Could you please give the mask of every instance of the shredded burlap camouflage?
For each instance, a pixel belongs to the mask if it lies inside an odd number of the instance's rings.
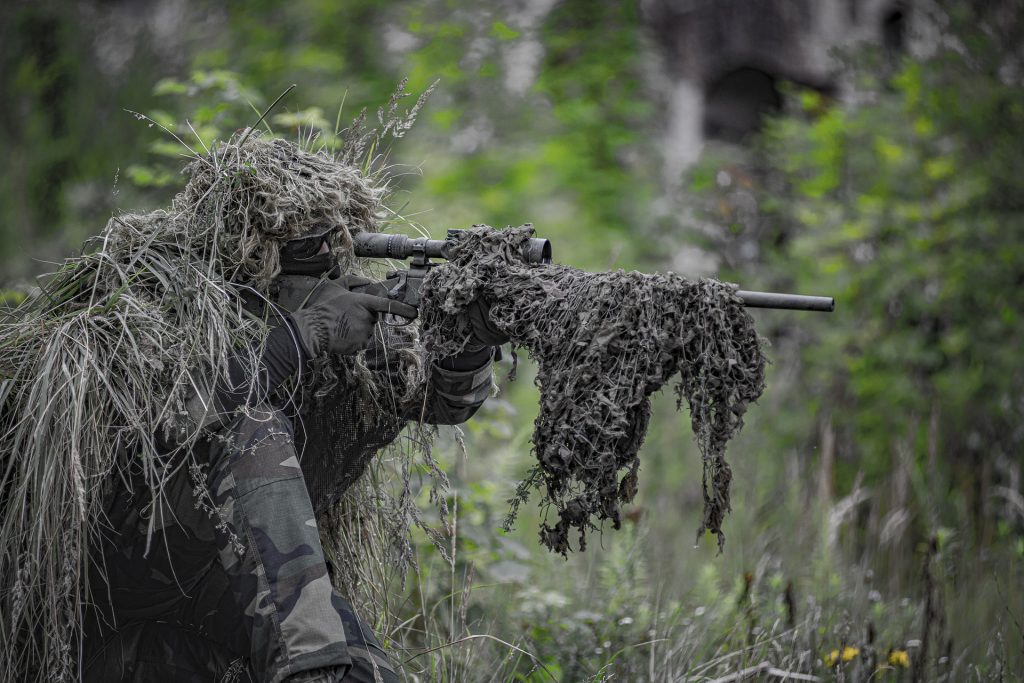
[[[534,234],[530,225],[500,231],[482,225],[456,235],[448,263],[435,268],[423,284],[422,340],[430,356],[442,357],[455,351],[471,333],[465,309],[480,296],[490,304],[490,321],[539,363],[540,412],[535,422],[533,449],[538,461],[515,495],[510,519],[533,487],[543,487],[542,505],[555,507],[557,522],[543,524],[540,534],[544,545],[563,554],[570,550],[569,530],[578,529],[580,549],[585,548],[586,532],[608,519],[617,529],[621,518],[620,506],[632,500],[637,490],[640,449],[650,416],[649,396],[674,379],[678,404],[687,401],[704,465],[704,517],[698,536],[706,529],[718,535],[720,548],[724,540],[721,524],[729,506],[730,469],[725,457],[725,446],[742,426],[742,415],[763,391],[765,360],[752,320],[735,294],[736,286],[712,280],[690,280],[673,274],[655,275],[622,271],[593,274],[563,265],[528,265],[522,258],[522,245]]]

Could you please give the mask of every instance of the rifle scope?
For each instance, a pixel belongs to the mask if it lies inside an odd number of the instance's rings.
[[[355,255],[359,257],[405,259],[421,255],[427,258],[448,259],[449,242],[445,240],[436,240],[425,238],[411,238],[405,235],[395,234],[360,232],[353,237]],[[544,264],[551,263],[552,248],[549,240],[540,238],[530,238],[523,249],[526,262],[533,264]]]

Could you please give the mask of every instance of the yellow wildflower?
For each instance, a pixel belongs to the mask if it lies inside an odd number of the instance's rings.
[[[824,663],[829,667],[835,666],[841,661],[845,663],[850,661],[860,654],[859,648],[849,646],[845,646],[841,651],[837,649],[830,652],[824,657]]]
[[[888,656],[888,661],[890,665],[905,668],[909,668],[909,656],[906,650],[898,650],[891,650]]]

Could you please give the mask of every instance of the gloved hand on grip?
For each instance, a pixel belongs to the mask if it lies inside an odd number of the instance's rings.
[[[473,331],[472,335],[467,346],[467,351],[476,351],[485,347],[500,346],[510,341],[510,338],[490,321],[490,306],[483,298],[477,298],[465,310]]]
[[[352,290],[369,285],[373,281],[355,276],[344,276],[335,280],[324,280],[313,291],[300,309],[291,314],[291,320],[309,359],[325,355],[351,355],[366,347],[371,338],[379,315],[388,313],[410,319],[418,317],[416,307],[384,297]]]
[[[501,359],[501,345],[510,341],[510,338],[490,321],[490,306],[483,298],[477,298],[466,308],[465,313],[471,328],[471,332],[462,351],[455,355],[439,360],[439,366],[446,370],[463,372],[479,370],[492,361]]]

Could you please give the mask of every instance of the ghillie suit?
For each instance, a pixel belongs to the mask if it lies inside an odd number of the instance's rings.
[[[209,436],[189,409],[202,384],[230,383],[228,359],[248,377],[258,376],[270,322],[246,311],[246,301],[272,299],[281,245],[317,224],[338,225],[333,251],[344,269],[353,266],[350,237],[356,231],[377,229],[385,183],[366,177],[352,164],[360,145],[349,145],[343,157],[307,152],[283,140],[265,140],[250,131],[196,157],[185,170],[189,182],[167,211],[115,216],[79,257],[67,259],[23,306],[0,319],[0,511],[0,670],[5,681],[72,680],[77,676],[83,605],[104,586],[89,582],[90,549],[107,533],[118,510],[105,505],[120,486],[133,491],[135,508],[142,510],[139,553],[156,552],[150,542],[166,523],[155,511],[164,511],[181,487],[180,472],[190,472],[199,484],[208,475],[193,454],[210,448]],[[365,403],[383,407],[400,403],[417,371],[414,354],[386,351],[388,361],[401,361],[379,386],[368,380],[375,372],[360,354],[317,369],[321,397],[331,390],[359,385]],[[208,521],[231,536],[230,515],[198,491],[196,498]],[[367,416],[366,421],[396,434],[402,423],[392,417]],[[272,400],[253,382],[246,405],[263,406]],[[231,537],[231,547],[242,553],[249,539]],[[345,469],[351,479],[365,465],[365,460]],[[259,410],[243,416],[260,421]]]
[[[578,529],[580,548],[585,547],[586,531],[609,519],[616,529],[620,523],[620,505],[631,501],[637,490],[638,454],[650,417],[649,396],[676,377],[677,406],[686,399],[704,466],[704,518],[697,537],[706,529],[718,535],[720,548],[724,541],[721,524],[729,505],[731,471],[725,459],[725,444],[741,428],[744,411],[763,392],[765,363],[761,341],[733,286],[712,280],[691,281],[676,275],[651,275],[635,272],[590,273],[562,265],[527,265],[521,256],[524,243],[534,234],[531,226],[499,231],[479,225],[456,236],[447,263],[434,268],[423,284],[422,342],[434,357],[449,355],[470,332],[464,312],[479,297],[490,303],[490,322],[539,362],[540,412],[535,423],[533,446],[538,463],[518,489],[514,506],[526,499],[532,487],[544,486],[542,505],[553,505],[559,517],[555,525],[543,524],[540,539],[548,548],[565,554],[570,548],[569,530]]]

